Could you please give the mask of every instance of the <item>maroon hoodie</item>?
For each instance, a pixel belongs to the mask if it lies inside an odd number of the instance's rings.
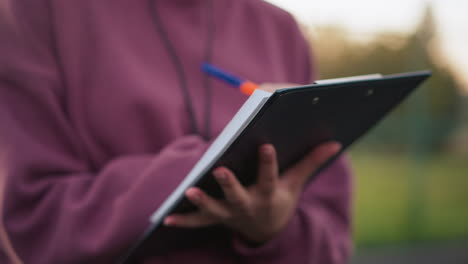
[[[206,89],[204,76],[199,69],[206,52],[210,27],[207,22],[207,0],[156,0],[160,19],[185,72],[195,119],[190,118],[174,62],[160,32],[155,25],[148,0],[14,0],[9,2],[8,15],[0,15],[0,141],[6,167],[2,171],[2,192],[0,238],[4,251],[1,257],[19,258],[26,263],[112,263],[128,249],[148,226],[150,216],[193,166],[207,147],[207,140],[192,131],[190,120],[195,120],[198,127],[203,128],[209,118],[211,135],[216,136],[246,99],[245,95],[219,81],[211,80],[211,91]],[[260,247],[252,248],[233,238],[228,230],[203,234],[188,230],[183,243],[149,259],[147,263],[345,263],[350,247],[350,176],[347,164],[341,158],[306,189],[295,214],[285,229],[275,238]],[[280,9],[260,0],[214,0],[211,13],[215,28],[211,48],[213,64],[258,83],[269,82],[309,83],[312,71],[307,45],[292,17]],[[206,105],[211,111],[206,116]]]

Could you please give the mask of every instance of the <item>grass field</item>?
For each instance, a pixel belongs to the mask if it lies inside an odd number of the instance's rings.
[[[351,158],[356,176],[355,180],[354,221],[354,236],[358,247],[413,243],[458,240],[468,240],[468,158],[445,155],[439,155],[416,160],[408,155],[402,154],[384,154],[357,150],[351,152]]]

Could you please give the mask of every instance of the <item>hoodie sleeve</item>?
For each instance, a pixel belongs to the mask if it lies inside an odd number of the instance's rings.
[[[31,4],[24,9],[13,3],[14,14],[22,14],[21,19],[10,21],[0,20],[0,148],[6,152],[6,172],[2,175],[6,182],[3,203],[2,221],[13,248],[23,263],[108,263],[120,256],[143,231],[149,223],[149,217],[187,173],[206,149],[207,143],[195,135],[184,136],[168,144],[157,153],[121,156],[109,161],[100,168],[90,167],[89,158],[83,150],[80,138],[68,120],[61,98],[62,90],[60,72],[54,60],[52,36],[47,25],[47,11],[37,3],[44,1],[17,1]],[[32,13],[44,15],[33,17]]]

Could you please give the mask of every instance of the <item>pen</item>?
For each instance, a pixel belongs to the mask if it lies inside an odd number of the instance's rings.
[[[248,80],[244,80],[215,66],[211,64],[207,63],[203,63],[202,66],[202,71],[213,77],[215,77],[231,85],[239,88],[241,92],[247,95],[250,95],[260,86]]]

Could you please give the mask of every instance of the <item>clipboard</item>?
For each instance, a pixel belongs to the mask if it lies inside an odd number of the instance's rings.
[[[148,228],[128,251],[119,263],[135,263],[144,257],[149,251],[158,255],[158,246],[162,253],[166,245],[178,242],[169,240],[172,233],[175,237],[189,231],[161,225],[164,217],[173,213],[185,213],[197,209],[184,196],[185,190],[194,186],[200,187],[208,194],[216,198],[223,198],[223,192],[211,175],[211,171],[220,166],[227,166],[239,177],[239,181],[246,187],[255,182],[258,160],[257,150],[261,144],[272,143],[276,149],[280,172],[287,170],[313,148],[324,142],[337,140],[342,146],[341,151],[324,164],[320,169],[309,178],[309,183],[325,168],[345,150],[369,131],[432,74],[429,70],[384,76],[376,74],[319,81],[310,85],[277,90],[273,93],[255,91],[225,128],[188,175],[151,217]],[[158,241],[158,234],[165,238],[165,241]]]

